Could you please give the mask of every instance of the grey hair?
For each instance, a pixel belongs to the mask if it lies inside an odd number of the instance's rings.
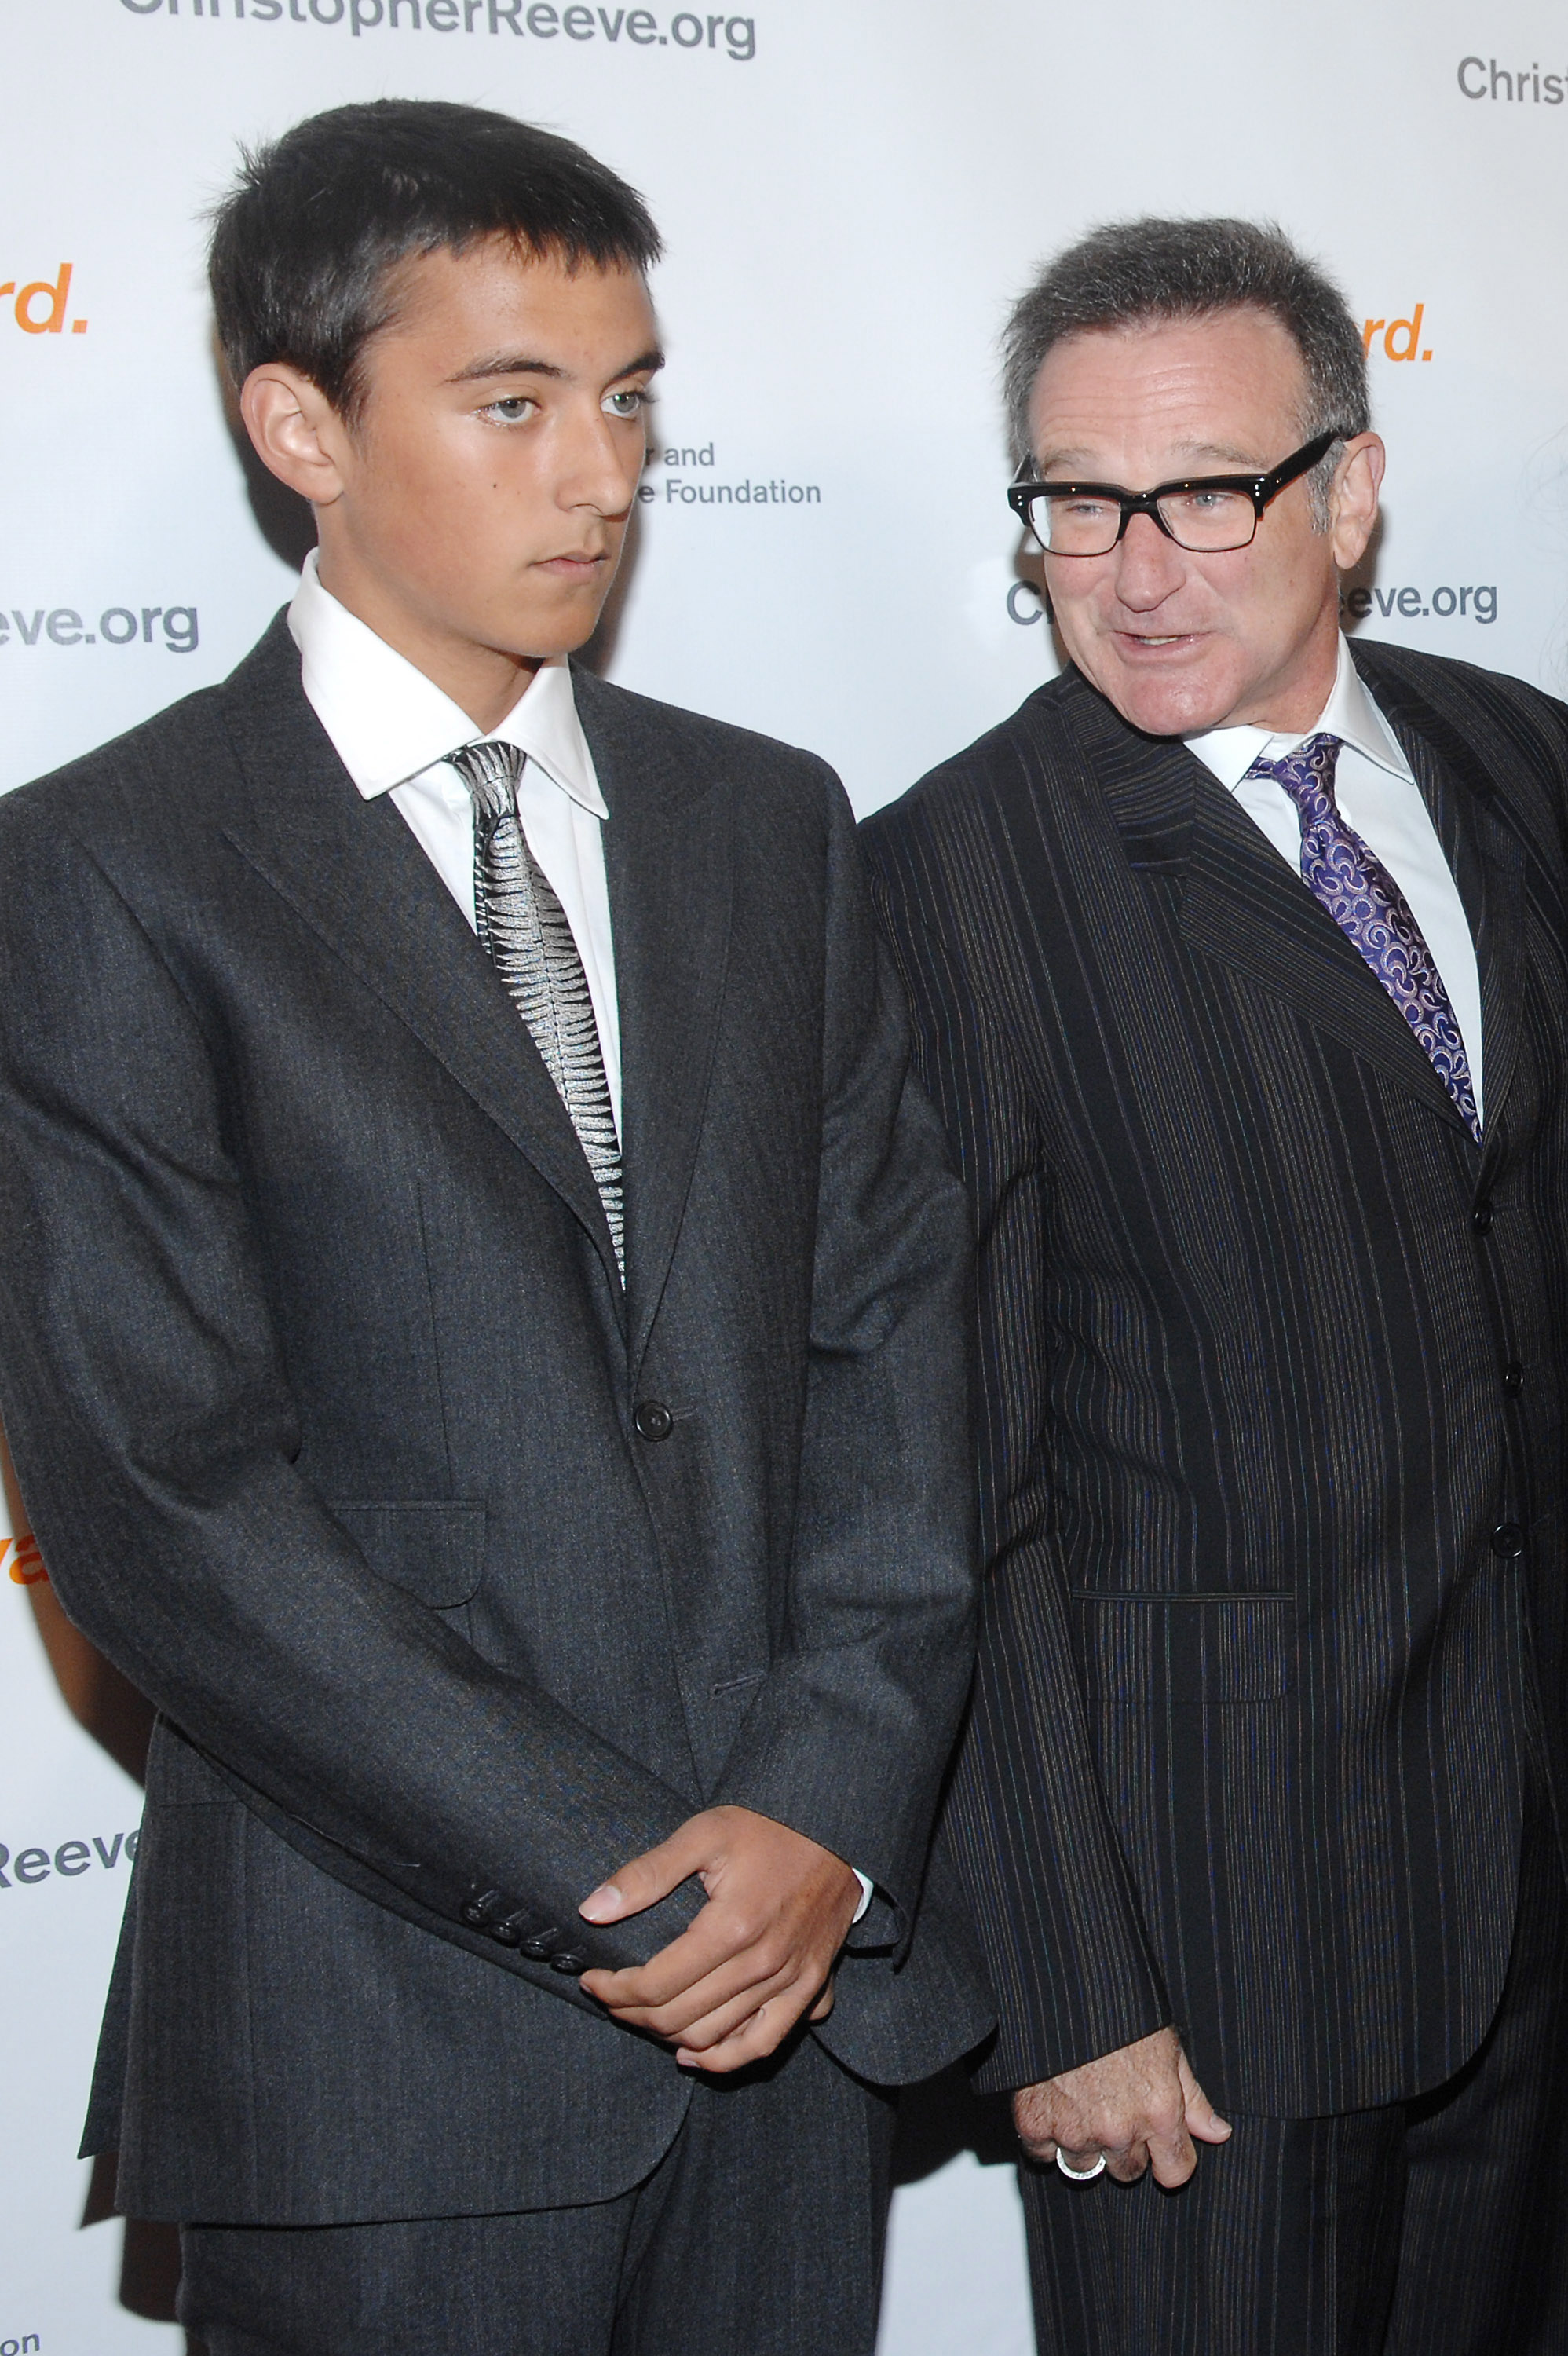
[[[1225,218],[1186,220],[1151,217],[1098,226],[1051,261],[1015,305],[1004,335],[1004,392],[1016,461],[1029,455],[1029,405],[1040,370],[1054,344],[1073,334],[1163,320],[1198,319],[1247,307],[1265,312],[1285,327],[1301,356],[1307,382],[1300,426],[1305,441],[1334,427],[1343,436],[1368,431],[1371,417],[1366,356],[1362,337],[1340,291],[1322,269],[1301,254],[1275,224]],[[1340,437],[1306,480],[1318,530],[1328,527],[1328,490],[1344,444]]]

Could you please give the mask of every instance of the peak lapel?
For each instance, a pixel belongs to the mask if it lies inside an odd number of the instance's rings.
[[[656,709],[576,671],[579,709],[610,815],[604,837],[622,1043],[624,1168],[630,1349],[635,1365],[645,1348],[677,1241],[704,1117],[730,945],[735,789],[725,777],[701,766],[698,746],[659,725]]]
[[[1093,690],[1085,689],[1077,722],[1134,866],[1185,869],[1180,926],[1189,947],[1246,975],[1291,1006],[1302,1019],[1339,1039],[1468,1135],[1457,1108],[1385,989],[1337,925],[1233,798],[1184,744],[1132,732]]]
[[[226,720],[249,791],[225,830],[239,853],[415,1035],[569,1205],[593,1237],[619,1301],[621,1290],[613,1247],[595,1183],[549,1074],[486,956],[389,796],[367,801],[358,794],[303,694],[293,642],[275,629],[222,691]]]

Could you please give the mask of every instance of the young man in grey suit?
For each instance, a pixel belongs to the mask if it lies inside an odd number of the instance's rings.
[[[1012,423],[1066,670],[868,830],[929,1076],[972,1184],[981,1246],[982,1483],[989,1575],[976,1702],[950,1816],[1003,2014],[987,2083],[1015,2090],[1041,2346],[1056,2356],[1545,2356],[1568,2345],[1563,2222],[1568,1936],[1558,1820],[1567,1798],[1563,1370],[1568,1298],[1568,712],[1520,681],[1339,634],[1339,578],[1368,549],[1382,469],[1359,329],[1338,292],[1276,234],[1239,221],[1143,221],[1104,229],[1058,259],[1017,308],[1008,346]],[[1485,523],[1488,489],[1459,450],[1431,494],[1456,530]]]
[[[939,1890],[920,1897],[931,1811],[968,1677],[972,1584],[962,1302],[967,1221],[871,924],[845,798],[817,760],[612,688],[567,664],[602,610],[635,493],[658,346],[644,274],[658,246],[641,200],[579,148],[501,116],[389,102],[316,117],[252,160],[218,219],[211,266],[220,334],[255,448],[316,510],[320,540],[293,604],[229,680],[0,806],[0,1229],[5,1420],[36,1529],[66,1609],[159,1706],[137,1876],[101,2053],[88,2148],[119,2146],[123,2205],[184,2225],[183,2318],[216,2356],[563,2356],[870,2350],[888,2179],[889,2085],[937,2068],[986,2026],[978,1971]]]

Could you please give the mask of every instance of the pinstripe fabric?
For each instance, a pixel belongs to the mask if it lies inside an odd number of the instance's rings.
[[[1414,2103],[1324,2117],[1280,2120],[1235,2115],[1231,2142],[1202,2153],[1195,2178],[1175,2196],[1146,2179],[1128,2188],[1104,2178],[1090,2193],[1065,2186],[1053,2169],[1021,2170],[1040,2356],[1559,2356],[1568,2342],[1568,2257],[1562,2233],[1568,2145],[1568,2072],[1564,2032],[1568,1899],[1550,1814],[1537,1787],[1524,1852],[1520,1912],[1502,2007],[1479,2051],[1452,2083]]]
[[[1034,2082],[1176,2019],[1211,2095],[1276,2117],[1367,2109],[1445,2083],[1475,2050],[1499,2002],[1513,1917],[1524,1736],[1542,1686],[1560,1792],[1563,1680],[1561,1354],[1568,1292],[1564,1258],[1568,712],[1522,684],[1388,648],[1360,648],[1357,659],[1407,748],[1477,932],[1488,1045],[1488,1131],[1479,1147],[1380,982],[1244,814],[1183,747],[1138,736],[1073,672],[864,828],[885,921],[914,1007],[922,1063],[971,1188],[979,1240],[980,1494],[990,1572],[977,1692],[947,1815],[1003,2014],[984,2083]],[[1510,1522],[1526,1533],[1523,1557],[1499,1556],[1491,1534]]]

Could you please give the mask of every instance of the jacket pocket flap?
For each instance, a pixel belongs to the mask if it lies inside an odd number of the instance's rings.
[[[1287,1590],[1161,1597],[1077,1591],[1073,1595],[1081,1662],[1092,1695],[1103,1704],[1257,1702],[1281,1697],[1294,1687],[1296,1596]]]
[[[453,1608],[466,1602],[477,1590],[483,1574],[486,1508],[482,1501],[347,1501],[328,1499],[327,1508],[356,1542],[376,1572],[430,1607]]]

